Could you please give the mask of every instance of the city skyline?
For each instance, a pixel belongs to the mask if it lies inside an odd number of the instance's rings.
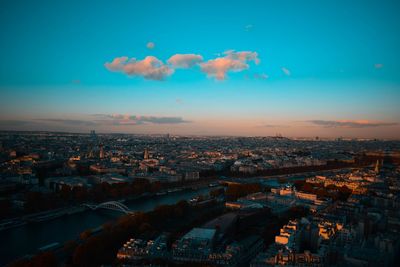
[[[234,1],[229,3],[206,1],[198,2],[164,1],[122,1],[114,4],[106,1],[76,3],[44,1],[40,5],[27,1],[18,2],[5,1],[0,4],[1,45],[0,82],[0,130],[36,130],[78,132],[131,133],[146,134],[217,135],[269,136],[279,134],[290,137],[346,137],[399,139],[400,57],[399,16],[400,4],[395,1],[309,1],[305,4],[294,1]]]

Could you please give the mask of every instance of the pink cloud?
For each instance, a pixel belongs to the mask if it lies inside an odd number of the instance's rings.
[[[124,56],[122,57],[120,57],[114,58],[112,62],[110,63],[105,63],[105,66],[108,70],[113,71],[120,71],[122,70],[124,65],[128,59],[128,57]]]
[[[104,64],[107,69],[111,71],[121,72],[131,76],[140,76],[150,80],[163,80],[174,73],[174,68],[190,68],[196,65],[200,66],[201,70],[209,76],[218,80],[224,80],[227,76],[227,72],[238,72],[249,68],[249,61],[259,65],[260,61],[256,52],[246,51],[238,51],[230,50],[224,52],[222,56],[203,62],[203,56],[196,54],[175,54],[168,59],[168,64],[164,64],[161,60],[153,56],[148,56],[141,60],[137,60],[135,57],[130,59],[126,56],[114,58],[112,62],[108,62]],[[263,76],[259,78],[267,78]]]
[[[206,73],[210,77],[212,77],[218,80],[222,80],[226,79],[226,74],[229,70],[230,71],[238,72],[249,68],[248,64],[238,60],[232,59],[225,57],[221,57],[223,58],[219,58],[213,59],[201,64],[201,70]]]
[[[124,73],[130,76],[141,76],[146,79],[153,80],[163,80],[167,77],[173,74],[174,70],[165,64],[160,60],[153,56],[148,56],[141,60],[137,60],[134,58],[128,59],[128,57],[120,57],[116,58],[110,63],[105,63],[106,68],[111,71],[119,71]]]
[[[94,123],[105,125],[131,125],[154,124],[172,124],[189,123],[190,121],[185,120],[181,117],[169,117],[147,116],[134,115],[124,114],[111,114],[113,115],[105,114],[94,114],[93,116],[97,118]]]
[[[316,125],[322,126],[328,128],[363,128],[372,127],[391,126],[398,125],[397,123],[393,122],[382,122],[378,121],[360,120],[312,120],[308,122],[310,122]]]
[[[257,65],[260,61],[256,52],[245,51],[237,52],[230,50],[223,53],[226,55],[223,57],[219,57],[215,59],[208,60],[208,61],[200,64],[201,70],[206,73],[210,77],[212,77],[218,80],[222,80],[226,79],[227,73],[228,71],[237,72],[242,71],[249,68],[248,61],[254,61]]]
[[[203,61],[203,57],[201,55],[191,54],[175,54],[169,58],[167,62],[176,68],[188,68],[192,67],[197,64]]]

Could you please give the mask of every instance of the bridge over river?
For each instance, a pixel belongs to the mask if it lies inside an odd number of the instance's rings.
[[[92,210],[102,209],[106,209],[110,210],[124,212],[122,213],[129,214],[134,214],[134,211],[130,210],[127,206],[120,202],[116,201],[109,201],[107,202],[106,202],[98,204],[83,204],[84,206],[89,208]]]

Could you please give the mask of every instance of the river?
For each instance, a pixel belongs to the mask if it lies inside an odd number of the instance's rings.
[[[107,210],[89,210],[72,215],[65,216],[52,220],[39,223],[32,223],[0,232],[0,267],[11,261],[24,255],[36,253],[37,249],[51,243],[57,242],[62,243],[66,241],[76,239],[80,233],[87,229],[95,228],[107,222],[115,219],[122,215],[121,213]],[[156,196],[149,198],[129,201],[125,203],[132,211],[149,211],[162,204],[174,204],[181,200],[188,200],[198,195],[208,193],[210,188],[206,187],[195,191],[182,191],[160,196]]]

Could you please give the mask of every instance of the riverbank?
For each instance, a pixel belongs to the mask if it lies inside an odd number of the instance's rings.
[[[49,221],[63,216],[67,216],[76,213],[85,211],[87,208],[86,203],[82,203],[77,205],[50,210],[44,211],[3,220],[0,223],[0,232],[13,228],[19,227],[31,223],[35,223]],[[151,193],[147,192],[137,196],[126,197],[126,198],[116,200],[112,198],[106,201],[115,201],[124,202],[150,198],[155,196],[159,196],[166,195],[172,193],[179,192],[187,190],[197,190],[201,188],[206,186],[210,181],[206,180],[198,183],[194,183],[177,187],[171,187],[156,193]],[[94,204],[100,204],[99,202]]]
[[[58,217],[51,220],[34,223],[28,223],[19,227],[11,228],[6,231],[1,231],[2,241],[2,245],[0,251],[0,267],[11,261],[28,254],[34,254],[38,252],[38,248],[41,248],[53,243],[58,243],[62,244],[70,240],[76,240],[80,233],[88,229],[94,229],[102,225],[107,222],[114,220],[121,216],[120,212],[105,210],[100,210],[94,211],[87,209],[82,212],[78,212],[67,216]],[[169,205],[174,204],[182,200],[189,200],[198,195],[206,194],[214,188],[204,184],[202,188],[195,190],[185,190],[177,192],[173,192],[160,196],[154,195],[141,198],[137,198],[133,200],[127,200],[123,203],[133,211],[149,211],[160,205]]]

